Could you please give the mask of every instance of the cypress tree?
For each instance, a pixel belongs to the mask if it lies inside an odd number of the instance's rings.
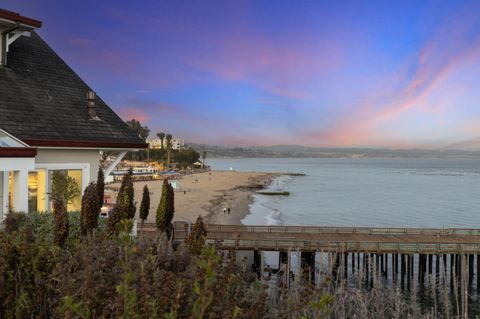
[[[163,181],[161,194],[161,198],[156,213],[156,225],[158,230],[162,232],[165,231],[166,218],[167,204],[167,196],[169,185],[167,179],[164,179]]]
[[[54,227],[54,241],[58,246],[63,247],[68,237],[69,231],[69,226],[67,210],[66,203],[64,199],[60,198],[53,198],[53,205]]]
[[[186,246],[188,247],[191,252],[195,254],[199,254],[202,250],[206,240],[207,232],[201,216],[198,216],[198,217],[194,226],[191,232],[185,241]]]
[[[143,189],[142,201],[141,202],[139,216],[140,214],[141,223],[142,223],[141,227],[143,228],[144,221],[147,219],[149,213],[150,205],[150,197],[149,190],[147,185],[145,185]]]
[[[169,230],[173,227],[172,226],[171,224],[173,220],[175,210],[174,205],[174,190],[172,185],[168,183],[167,201],[166,220],[166,225]]]
[[[80,223],[82,235],[86,235],[93,234],[93,230],[97,228],[99,214],[98,195],[96,183],[92,182],[86,187],[82,200],[82,205]]]
[[[119,194],[122,192],[122,204],[124,212],[123,218],[129,219],[133,219],[135,216],[136,209],[134,201],[134,191],[133,180],[132,175],[133,177],[133,171],[131,167],[124,176]],[[123,192],[121,191],[123,186]]]
[[[173,219],[174,215],[174,192],[173,187],[169,184],[167,180],[165,179],[162,186],[162,192],[160,201],[159,205],[157,209],[156,220],[157,228],[162,232],[166,232],[168,237],[170,237],[172,232],[172,227],[171,223]]]
[[[104,192],[105,184],[104,177],[104,173],[101,167],[100,166],[98,171],[97,178],[97,194],[99,206],[99,211],[100,211],[103,205],[104,199]]]
[[[107,229],[109,236],[115,232],[116,232],[116,225],[123,219],[131,219],[135,217],[135,213],[136,209],[134,201],[134,195],[133,182],[132,178],[133,172],[131,168],[124,176],[117,198],[116,203],[114,207],[110,216],[107,221]]]

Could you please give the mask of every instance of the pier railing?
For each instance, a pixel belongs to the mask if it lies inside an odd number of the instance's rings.
[[[472,254],[480,254],[480,229],[447,228],[443,229],[435,228],[388,228],[366,227],[322,227],[300,226],[263,226],[206,224],[207,232],[207,243],[214,245],[221,249],[256,250],[269,250],[284,251],[288,250],[338,252],[372,252],[418,254],[467,253]],[[188,236],[193,225],[183,222],[174,222],[174,235],[176,240],[182,240]],[[156,233],[155,224],[145,224],[141,231],[145,235]]]
[[[230,225],[206,224],[207,230],[213,232],[240,232],[263,233],[293,233],[316,234],[359,234],[398,235],[439,235],[443,236],[454,235],[476,235],[480,236],[480,229],[468,228],[398,228],[388,227],[384,228],[380,227],[341,227],[319,226],[270,226],[248,225]],[[189,225],[193,228],[193,224],[189,224],[184,222],[174,222],[174,226],[175,230],[181,230],[188,231]],[[154,223],[146,223],[144,227],[155,227]]]
[[[387,242],[331,242],[296,240],[233,240],[229,239],[223,240],[208,239],[207,243],[223,249],[252,250],[297,251],[305,251],[344,252],[396,253],[411,254],[430,254],[461,253],[476,254],[480,253],[480,244],[476,243],[409,243]]]

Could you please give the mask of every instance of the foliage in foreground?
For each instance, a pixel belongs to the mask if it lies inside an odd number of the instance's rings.
[[[53,243],[53,218],[51,214],[11,214],[0,234],[0,318],[213,318],[347,318],[351,317],[364,318],[422,318],[421,309],[414,300],[406,301],[395,291],[380,288],[369,290],[357,289],[345,285],[335,286],[328,282],[318,287],[301,282],[289,291],[281,287],[275,292],[268,294],[265,286],[251,273],[236,266],[233,253],[220,254],[210,247],[202,247],[202,236],[197,236],[198,254],[192,254],[186,246],[175,244],[175,249],[166,249],[170,242],[146,238],[136,239],[126,235],[131,226],[131,220],[124,219],[119,223],[120,235],[110,239],[106,238],[103,224],[95,238],[80,236],[80,222],[78,214],[68,214],[70,231],[63,248]]]
[[[143,224],[148,217],[149,212],[150,208],[150,193],[147,185],[144,185],[141,203],[139,212],[139,216],[141,220],[142,226],[143,228]]]
[[[107,221],[107,227],[109,235],[110,236],[118,231],[118,225],[122,219],[131,219],[135,217],[136,208],[136,204],[134,201],[134,193],[133,180],[132,178],[133,172],[131,167],[123,177],[122,181],[113,210]]]
[[[172,232],[172,222],[174,215],[174,192],[173,188],[169,183],[167,179],[164,179],[163,181],[160,201],[157,209],[156,216],[156,223],[157,229],[161,232],[165,232],[169,238]]]

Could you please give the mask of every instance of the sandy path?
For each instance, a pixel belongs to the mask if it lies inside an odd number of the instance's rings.
[[[278,176],[278,174],[266,173],[223,171],[213,171],[209,172],[185,176],[177,181],[177,189],[175,192],[175,215],[174,220],[178,221],[195,222],[198,215],[204,216],[206,222],[222,224],[240,224],[242,219],[249,213],[249,206],[251,202],[251,194],[264,186],[268,185],[273,177]],[[151,207],[147,222],[155,222],[155,214],[160,200],[162,181],[149,181],[145,182],[135,182],[135,200],[137,203],[137,217],[142,195],[143,188],[145,184],[149,187],[151,199]],[[230,207],[230,214],[225,214],[222,209]]]

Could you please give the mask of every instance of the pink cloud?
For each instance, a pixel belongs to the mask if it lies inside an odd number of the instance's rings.
[[[118,110],[117,111],[121,118],[125,121],[132,120],[130,119],[135,119],[144,124],[148,122],[151,118],[151,116],[145,114],[143,110],[142,109],[134,108],[122,108]]]
[[[314,44],[310,41],[304,41],[300,39],[292,39],[288,41],[272,41],[267,36],[249,34],[248,36],[236,35],[226,39],[218,39],[212,44],[217,52],[213,54],[205,53],[195,57],[184,57],[183,61],[192,67],[209,72],[228,81],[244,81],[254,85],[260,89],[273,94],[294,99],[308,99],[313,96],[305,90],[305,86],[325,74],[336,70],[343,63],[343,46],[339,41],[332,39],[325,39],[319,44]]]
[[[418,54],[410,64],[415,66],[412,72],[408,72],[408,64],[398,71],[394,78],[399,79],[398,83],[406,83],[398,88],[393,88],[390,82],[380,89],[381,93],[375,92],[366,98],[366,102],[356,108],[350,107],[353,112],[344,116],[328,128],[311,132],[303,132],[305,138],[324,144],[340,146],[366,146],[391,144],[384,138],[378,137],[385,137],[384,127],[407,111],[426,112],[439,117],[447,107],[445,103],[430,105],[429,100],[443,82],[447,80],[452,73],[461,66],[480,57],[480,38],[472,39],[466,31],[473,25],[472,21],[456,20],[454,24],[448,24],[439,30],[437,34],[420,49]],[[398,145],[409,145],[409,142],[402,142]]]

